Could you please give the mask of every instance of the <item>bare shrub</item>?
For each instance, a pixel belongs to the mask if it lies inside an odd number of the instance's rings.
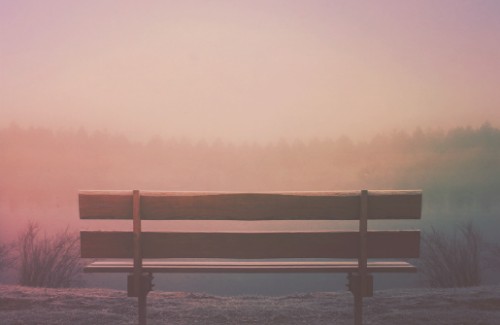
[[[496,243],[493,243],[489,242],[491,243],[486,243],[486,251],[485,264],[485,268],[490,269],[488,270],[499,271],[500,269],[500,244]]]
[[[475,286],[481,284],[481,256],[483,244],[483,239],[481,234],[471,221],[458,227],[453,233],[449,234],[434,228],[423,234],[423,253],[420,262],[421,266],[420,271],[428,285],[432,287],[462,287]]]
[[[14,257],[12,253],[12,249],[11,245],[5,244],[0,243],[0,272],[4,271],[6,269],[11,267],[14,261]]]
[[[19,284],[27,286],[42,287],[69,287],[77,283],[81,274],[81,268],[79,254],[79,237],[67,229],[50,237],[45,234],[41,237],[40,232],[40,228],[36,223],[30,222],[24,231],[19,237],[18,242],[18,250]]]

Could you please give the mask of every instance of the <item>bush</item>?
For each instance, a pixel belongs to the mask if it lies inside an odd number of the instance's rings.
[[[11,251],[11,247],[8,246],[10,245],[0,243],[0,272],[2,272],[6,269],[11,267],[14,261],[13,255]]]
[[[487,242],[486,247],[485,268],[490,270],[496,272],[500,271],[500,244],[496,243],[488,243]]]
[[[459,227],[451,235],[433,228],[423,235],[423,252],[420,262],[421,266],[420,271],[428,285],[432,287],[462,287],[475,286],[481,284],[481,255],[484,242],[481,234],[471,221]]]
[[[80,280],[81,268],[79,254],[79,238],[77,234],[71,233],[67,229],[50,237],[46,235],[40,237],[40,228],[36,223],[30,222],[23,233],[18,238],[18,250],[19,284],[27,286],[42,287],[69,287],[76,284]]]

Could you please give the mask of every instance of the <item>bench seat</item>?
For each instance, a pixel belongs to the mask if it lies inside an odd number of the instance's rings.
[[[206,260],[200,261],[152,261],[144,260],[142,266],[142,272],[161,273],[251,273],[302,273],[306,272],[315,273],[346,273],[355,272],[359,270],[357,261],[283,261],[279,262],[273,261],[210,261]],[[128,261],[96,261],[84,267],[84,272],[89,273],[111,273],[122,272],[129,273],[133,272],[133,260]],[[417,271],[416,267],[408,262],[398,261],[376,261],[368,263],[367,267],[369,272],[387,273],[396,272],[413,273]]]

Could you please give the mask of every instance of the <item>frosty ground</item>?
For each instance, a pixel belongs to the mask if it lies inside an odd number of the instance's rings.
[[[198,293],[158,292],[151,292],[148,297],[148,324],[175,324],[179,325],[196,324],[210,325],[221,324],[344,324],[352,324],[352,297],[350,293],[342,292],[301,294],[278,297],[248,296],[220,297]],[[0,285],[0,324],[136,324],[136,299],[127,297],[124,291],[105,289],[55,289],[35,288],[7,285]],[[365,299],[365,324],[449,324],[457,325],[464,324],[496,325],[500,324],[500,286],[485,286],[460,289],[406,289],[384,290],[375,292],[375,297]]]

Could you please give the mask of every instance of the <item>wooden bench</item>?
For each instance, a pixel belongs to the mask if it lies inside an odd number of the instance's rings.
[[[245,273],[264,272],[327,272],[348,274],[348,286],[354,297],[354,324],[362,324],[362,298],[373,295],[373,279],[371,273],[380,272],[416,272],[416,267],[407,262],[399,260],[381,261],[368,261],[368,259],[400,259],[415,258],[419,256],[420,230],[386,230],[368,231],[368,220],[383,219],[419,219],[421,215],[422,195],[420,191],[299,192],[246,193],[194,192],[142,192],[135,191],[80,191],[79,196],[80,219],[133,219],[133,230],[128,232],[112,231],[81,231],[81,258],[131,258],[129,262],[95,261],[84,268],[84,272],[130,272],[128,279],[128,296],[138,297],[139,324],[146,324],[146,297],[152,286],[152,273],[193,272],[241,272]],[[352,231],[266,231],[210,232],[206,231],[186,232],[141,232],[141,220],[198,220],[203,223],[212,220],[236,220],[248,222],[251,230],[251,220],[359,220],[359,229]],[[193,259],[188,261],[177,260],[182,258]]]

